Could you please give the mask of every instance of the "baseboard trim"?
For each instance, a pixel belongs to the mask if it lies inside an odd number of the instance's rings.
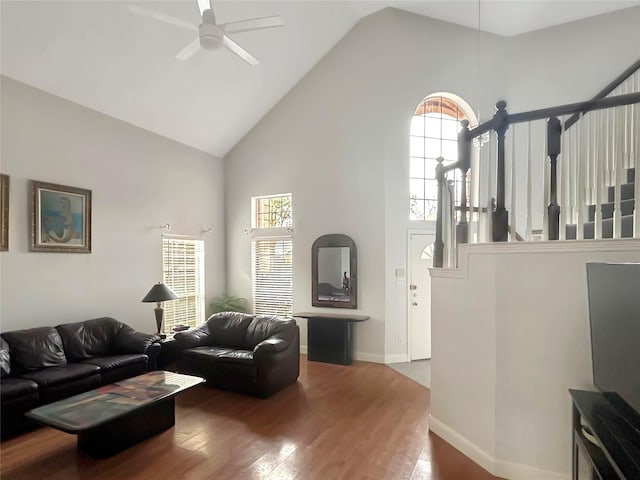
[[[429,430],[437,435],[490,473],[495,475],[495,462],[493,457],[478,447],[473,443],[453,429],[447,425],[431,415],[429,421]]]
[[[496,459],[444,423],[430,415],[429,426],[429,430],[437,435],[493,475],[511,480],[568,480],[570,475],[566,475],[539,469],[535,467],[527,465],[514,463]]]
[[[363,352],[354,352],[353,356],[354,360],[364,361],[385,364],[385,357],[382,355]],[[300,344],[300,354],[308,354],[308,349],[307,345]]]
[[[407,354],[395,354],[393,355],[386,355],[385,358],[385,363],[388,364],[401,363],[405,363],[410,361]]]
[[[570,476],[543,470],[527,465],[513,463],[499,460],[495,460],[495,473],[492,473],[499,477],[515,480],[569,480]]]
[[[385,363],[385,359],[384,355],[370,353],[364,352],[354,352],[353,356],[354,360],[364,361],[383,364]]]

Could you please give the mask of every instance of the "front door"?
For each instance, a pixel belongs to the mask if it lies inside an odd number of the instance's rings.
[[[410,360],[431,359],[431,321],[430,276],[428,270],[433,264],[433,244],[436,235],[411,233],[410,238],[409,297],[410,337],[409,341],[410,349]]]

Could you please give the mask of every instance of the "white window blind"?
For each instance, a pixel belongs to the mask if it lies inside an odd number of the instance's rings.
[[[292,257],[292,195],[289,193],[252,198],[252,282],[254,313],[281,316],[292,316],[293,280]]]
[[[164,302],[164,333],[169,332],[175,325],[188,325],[193,328],[204,322],[204,242],[200,240],[165,236],[163,240],[163,282],[176,294],[178,300]]]
[[[255,314],[264,314],[282,316],[292,316],[292,292],[293,288],[292,281],[292,237],[266,237],[264,238],[256,238],[252,243],[252,253],[253,301]]]

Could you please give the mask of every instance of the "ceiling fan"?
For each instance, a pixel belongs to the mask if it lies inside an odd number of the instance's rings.
[[[129,5],[130,13],[154,19],[172,25],[198,32],[198,36],[176,55],[176,59],[187,60],[201,48],[208,50],[220,49],[223,45],[251,66],[257,65],[259,61],[246,50],[227,36],[227,34],[259,30],[284,26],[284,21],[279,15],[218,24],[211,6],[211,0],[197,0],[203,23],[199,26],[175,17],[134,5]]]

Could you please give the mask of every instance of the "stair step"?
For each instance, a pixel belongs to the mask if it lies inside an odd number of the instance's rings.
[[[635,179],[635,168],[631,168],[627,169],[627,180],[626,178],[627,183],[634,183]]]
[[[634,191],[635,183],[627,183],[622,185],[621,186],[621,200],[628,200],[634,198]],[[615,186],[608,186],[608,202],[613,202],[615,198]]]
[[[622,217],[622,225],[621,238],[629,238],[633,237],[633,215],[627,215]],[[603,219],[602,224],[602,238],[613,238],[613,221],[612,217],[607,219]],[[594,229],[595,225],[594,222],[586,222],[583,227],[583,239],[594,239]],[[576,239],[577,226],[573,224],[566,226],[566,239],[571,240]]]
[[[634,210],[635,204],[635,199],[630,199],[621,201],[621,211],[623,216],[628,215],[632,215]],[[610,202],[601,205],[602,218],[604,219],[613,217],[614,207],[615,206],[614,202]],[[588,221],[593,222],[595,218],[595,205],[588,205]]]

